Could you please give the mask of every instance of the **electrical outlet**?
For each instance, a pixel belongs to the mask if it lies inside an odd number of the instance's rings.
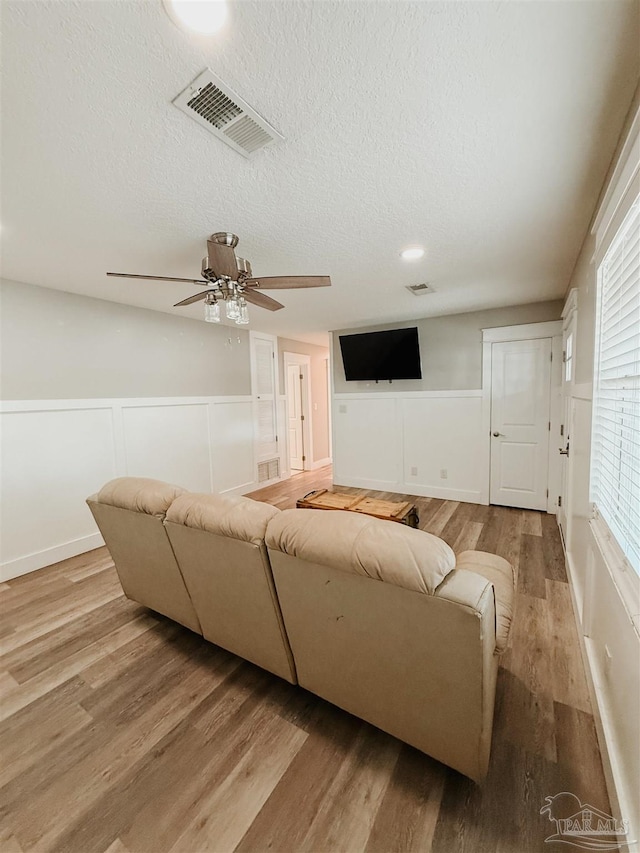
[[[316,411],[318,410],[318,404],[319,403],[315,402],[313,404],[313,410]]]
[[[448,477],[448,473],[447,469],[441,469],[440,472],[440,478],[443,479],[447,479]]]
[[[418,472],[418,471],[417,467],[411,467],[410,475],[413,476],[417,476]]]

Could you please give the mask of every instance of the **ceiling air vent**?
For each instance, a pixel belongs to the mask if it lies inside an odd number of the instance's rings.
[[[284,137],[279,133],[217,76],[209,69],[205,69],[173,102],[176,106],[239,153],[248,158],[267,145]]]
[[[421,295],[435,292],[435,290],[432,286],[427,283],[423,283],[415,285],[407,285],[405,288],[415,295]]]

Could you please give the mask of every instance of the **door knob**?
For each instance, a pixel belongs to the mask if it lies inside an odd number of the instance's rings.
[[[505,435],[499,432],[493,432],[493,436],[496,437],[500,437],[498,436]]]

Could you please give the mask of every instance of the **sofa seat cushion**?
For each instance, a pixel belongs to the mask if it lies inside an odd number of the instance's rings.
[[[423,531],[410,528],[402,524],[345,511],[329,511],[302,509],[284,510],[271,520],[267,529],[266,542],[269,548],[306,561],[365,576],[423,594],[432,594],[443,579],[455,567],[455,556],[451,548],[442,540]]]
[[[122,477],[111,480],[104,485],[98,494],[89,499],[99,503],[163,518],[174,499],[185,492],[183,488],[165,483],[154,479],[134,477]]]
[[[502,653],[507,648],[515,601],[515,595],[517,576],[513,566],[505,559],[497,555],[479,551],[468,550],[458,554],[456,562],[456,570],[467,570],[480,575],[493,584],[496,609],[496,653]]]
[[[267,525],[271,519],[280,514],[280,510],[274,506],[242,497],[207,494],[187,493],[177,498],[172,504],[167,514],[166,521],[259,545],[264,541]]]

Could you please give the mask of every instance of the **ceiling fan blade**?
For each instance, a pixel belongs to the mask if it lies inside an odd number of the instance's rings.
[[[207,240],[207,257],[206,261],[207,273],[218,278],[225,276],[235,281],[238,277],[238,267],[235,252],[233,246],[221,244],[212,240]]]
[[[243,290],[242,294],[247,302],[262,308],[273,311],[279,310],[285,307],[285,306],[265,294],[260,293],[253,289],[249,290]]]
[[[288,289],[301,288],[320,287],[331,286],[331,281],[329,276],[273,276],[269,277],[253,278],[246,279],[244,283],[246,287],[265,289]]]
[[[207,290],[193,295],[173,305],[173,307],[179,307],[189,305],[198,301],[205,299],[209,293],[214,292],[213,290]]]
[[[127,278],[151,280],[162,281],[181,282],[202,285],[209,285],[211,282],[189,278],[182,278],[159,276],[107,272],[106,275],[113,277],[123,277]]]

